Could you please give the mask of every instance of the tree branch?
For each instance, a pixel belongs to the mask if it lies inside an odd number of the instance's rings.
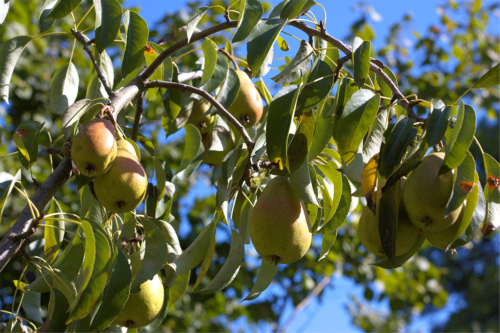
[[[219,110],[219,111],[227,120],[233,124],[243,137],[244,141],[247,146],[249,151],[251,152],[254,146],[254,143],[250,137],[241,123],[231,114],[209,93],[205,91],[198,88],[180,83],[154,80],[156,81],[151,81],[145,84],[145,88],[160,87],[158,88],[174,89],[191,92],[203,97]]]
[[[85,37],[81,33],[74,30],[74,29],[70,29],[72,33],[78,41],[82,44],[83,48],[87,53],[88,54],[100,80],[104,87],[107,93],[110,98],[114,97],[114,93],[111,88],[106,79],[103,75],[95,58],[93,54],[88,46],[89,44],[85,39]]]
[[[70,159],[64,158],[63,160],[54,171],[36,191],[30,199],[40,212],[42,212],[51,199],[69,178],[72,170],[72,164]],[[29,205],[26,205],[14,224],[0,243],[0,273],[7,264],[15,255],[25,240],[18,243],[13,240],[13,238],[26,232],[30,227],[32,225],[33,219]]]

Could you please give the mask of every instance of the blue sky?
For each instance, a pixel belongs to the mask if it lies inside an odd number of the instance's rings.
[[[322,304],[315,300],[297,316],[290,326],[288,332],[363,332],[351,323],[351,318],[346,308],[349,298],[353,294],[362,299],[364,289],[350,279],[340,276],[335,276],[330,283],[334,288],[326,288]],[[390,27],[396,22],[400,22],[406,14],[410,14],[412,18],[410,29],[424,33],[431,25],[439,23],[437,6],[444,2],[439,0],[415,0],[411,1],[391,0],[364,0],[365,4],[374,8],[368,19],[376,34],[376,38],[372,43],[377,48],[384,46],[385,39],[389,32]],[[349,33],[351,24],[360,18],[360,12],[352,9],[359,1],[345,0],[324,0],[319,2],[324,6],[327,13],[327,32],[336,37],[342,39]],[[139,7],[141,16],[151,25],[158,21],[165,13],[172,12],[185,7],[187,0],[170,0],[166,1],[152,0],[125,0],[124,8],[135,6]],[[431,316],[418,319],[409,328],[413,331],[429,332],[431,328],[431,321],[435,323],[445,321],[451,312],[457,309],[452,295],[446,307]],[[183,209],[188,212],[196,197],[215,194],[214,189],[206,189],[201,185],[187,197],[182,200]],[[290,44],[291,50],[286,53],[275,49],[275,58],[287,56],[293,57],[298,47],[298,41],[284,36]],[[497,14],[496,20],[493,15],[489,28],[498,35],[499,27]],[[324,20],[324,15],[321,7],[316,7],[313,11],[318,20]],[[245,321],[238,321],[232,324],[235,330],[241,328],[245,329]],[[292,314],[293,307],[289,304],[285,310],[284,320]],[[389,311],[388,304],[377,305],[378,310]],[[258,328],[267,332],[271,331],[270,326]],[[275,61],[272,67],[277,67],[283,63]],[[271,0],[273,7],[281,1]],[[287,27],[286,31],[296,33],[293,29]],[[409,33],[407,43],[412,43],[411,37]],[[277,73],[269,72],[268,77],[275,75]],[[490,0],[482,2],[486,4],[494,2]],[[205,0],[202,5],[209,4]],[[353,41],[344,40],[349,44]]]

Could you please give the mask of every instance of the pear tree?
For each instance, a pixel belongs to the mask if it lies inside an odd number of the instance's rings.
[[[163,36],[152,34],[147,22],[134,10],[123,9],[119,0],[46,1],[39,12],[30,14],[38,25],[36,30],[0,41],[0,93],[7,104],[12,89],[22,89],[14,78],[18,63],[30,61],[30,49],[57,37],[60,49],[46,94],[53,123],[27,115],[3,141],[13,148],[4,158],[18,161],[23,168],[15,173],[0,172],[0,213],[5,209],[7,199],[19,194],[17,215],[6,217],[8,230],[0,242],[0,271],[5,270],[16,255],[22,256],[25,267],[15,281],[14,299],[29,302],[45,293],[50,298],[46,314],[30,315],[32,322],[13,310],[6,331],[97,331],[118,329],[116,325],[148,332],[158,331],[176,303],[189,293],[215,294],[239,279],[245,280],[243,300],[252,300],[262,295],[285,266],[299,261],[306,266],[329,257],[338,236],[349,222],[359,222],[354,212],[363,206],[357,233],[371,264],[382,269],[407,268],[427,244],[452,252],[469,243],[480,232],[486,237],[500,226],[500,164],[483,150],[476,136],[476,110],[463,100],[469,91],[499,85],[499,65],[488,68],[458,99],[446,102],[431,95],[405,95],[395,71],[375,57],[370,40],[357,36],[349,44],[326,31],[327,12],[319,22],[311,11],[323,7],[314,0],[286,0],[271,8],[257,0],[232,1],[228,4],[192,8],[186,25],[174,27]],[[185,188],[203,174],[215,189],[213,209],[196,236],[183,246],[176,211]],[[290,50],[286,39],[303,37],[294,55],[271,76],[275,49]],[[252,245],[260,256],[256,280],[240,278]],[[213,262],[220,233],[230,238],[230,246],[222,265]],[[483,189],[472,148],[478,146],[487,181]],[[51,170],[41,184],[32,175],[48,158]],[[39,255],[29,255],[37,236],[44,241]],[[35,190],[31,196],[21,174],[30,173]],[[181,142],[181,149],[171,155],[161,148]],[[60,195],[71,191],[78,202],[65,202]],[[309,255],[316,239],[320,245],[315,255]],[[152,134],[160,128],[168,139]],[[36,273],[32,279],[26,278],[31,269]],[[3,19],[11,14],[5,5]],[[293,28],[297,36],[284,31]]]

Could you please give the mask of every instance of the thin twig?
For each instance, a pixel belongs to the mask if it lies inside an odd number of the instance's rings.
[[[318,284],[308,296],[298,304],[291,315],[279,331],[279,332],[284,333],[286,332],[289,326],[300,312],[305,308],[306,308],[309,303],[320,294],[323,289],[327,286],[331,279],[331,277],[327,276],[328,277],[324,277],[322,281]]]
[[[176,89],[184,91],[188,91],[194,93],[203,97],[219,110],[222,116],[224,117],[235,126],[242,136],[246,145],[247,145],[249,151],[251,152],[254,146],[254,143],[246,131],[242,124],[219,103],[212,95],[205,91],[201,89],[181,83],[162,81],[154,80],[156,81],[150,81],[145,84],[145,88],[151,88],[156,87],[170,89]]]
[[[226,48],[219,48],[219,51],[223,54],[229,59],[232,61],[233,65],[235,70],[239,69],[239,68],[235,60],[225,49]]]
[[[136,109],[136,110],[133,127],[132,130],[131,138],[134,142],[137,141],[137,137],[142,117],[143,109],[143,93],[140,93],[137,98]]]
[[[82,44],[83,48],[87,53],[88,54],[100,80],[110,98],[114,97],[115,93],[113,92],[106,79],[103,75],[95,58],[89,47],[89,43],[86,40],[83,34],[74,30],[75,29],[71,29],[72,34],[73,34],[78,41]]]

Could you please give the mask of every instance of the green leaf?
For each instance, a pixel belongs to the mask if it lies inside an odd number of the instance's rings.
[[[323,259],[327,256],[331,248],[334,244],[337,236],[337,230],[334,231],[336,232],[323,234],[322,241],[322,243],[320,255],[318,261],[322,260]]]
[[[85,247],[83,264],[81,265],[81,269],[76,284],[77,288],[80,292],[84,291],[88,284],[91,278],[93,272],[94,266],[94,262],[96,259],[96,238],[94,234],[94,231],[90,223],[86,220],[82,218],[81,225],[85,236],[84,243],[84,247]]]
[[[168,301],[168,309],[170,309],[176,302],[180,300],[187,290],[188,289],[189,281],[191,273],[191,270],[187,270],[186,272],[182,273],[176,272],[178,273],[174,286],[168,289],[169,294]]]
[[[155,157],[154,161],[155,165],[156,185],[158,192],[158,198],[162,198],[165,194],[166,175],[164,170],[163,168],[162,161]]]
[[[175,263],[177,267],[176,274],[182,274],[189,271],[198,265],[205,255],[212,238],[213,233],[215,233],[215,223],[209,223],[187,249],[183,251],[183,253],[175,259],[173,263]]]
[[[47,17],[47,19],[57,19],[62,18],[69,14],[79,5],[82,0],[59,0],[50,13]]]
[[[37,292],[33,292],[29,291],[29,292],[24,293],[23,301],[21,305],[23,310],[30,318],[39,323],[43,323],[41,312],[41,294]]]
[[[213,74],[215,70],[217,57],[217,51],[214,44],[210,39],[206,39],[202,44],[202,48],[204,55],[204,65],[203,74],[201,80],[200,85],[204,85],[209,81]]]
[[[123,11],[120,3],[116,0],[100,0],[101,6],[101,17],[100,19],[101,23],[97,26],[96,24],[96,31],[95,35],[97,51],[101,53],[108,47],[113,43],[119,32],[121,21]]]
[[[314,53],[312,46],[306,41],[302,39],[299,49],[297,53],[290,63],[277,75],[271,78],[271,79],[277,83],[285,84],[294,82],[301,78],[305,73],[310,60],[311,60]]]
[[[201,164],[203,156],[205,150],[201,141],[201,134],[195,126],[187,123],[184,127],[186,132],[186,138],[182,160],[180,165],[176,172],[175,176],[172,180],[173,182],[185,179]]]
[[[354,80],[357,86],[362,89],[366,80],[368,76],[370,67],[370,63],[371,45],[369,41],[363,41],[361,45],[354,50],[352,58],[353,64],[353,74]]]
[[[217,100],[227,109],[233,104],[237,97],[239,93],[240,87],[240,80],[234,69],[229,68],[227,74],[226,80],[224,84],[221,88],[219,93],[217,96]],[[211,109],[215,107],[213,107],[213,105]]]
[[[76,99],[78,92],[79,77],[75,66],[70,62],[69,64],[61,66],[55,73],[50,84],[49,95],[49,104],[51,111],[58,114],[62,114]]]
[[[419,234],[417,238],[411,249],[406,253],[402,255],[394,257],[393,262],[390,261],[388,257],[386,257],[372,264],[372,265],[380,267],[387,269],[393,269],[399,267],[403,265],[418,251],[425,241],[425,237]]]
[[[349,181],[347,177],[336,170],[332,170],[335,166],[333,162],[329,161],[331,172],[334,177],[332,182],[334,185],[334,196],[332,197],[331,208],[327,218],[325,214],[325,225],[315,233],[321,234],[332,233],[340,227],[346,219],[351,205],[351,190]],[[341,184],[340,179],[339,175],[341,175]],[[341,187],[342,191],[339,191]]]
[[[500,84],[500,73],[499,64],[497,64],[497,65],[484,74],[474,85],[473,88],[484,88]]]
[[[213,280],[209,283],[206,287],[199,291],[201,293],[214,293],[223,289],[227,287],[233,280],[237,275],[244,258],[245,249],[244,248],[244,243],[242,238],[237,231],[231,229],[232,237],[231,246],[229,254],[224,264]]]
[[[293,172],[290,176],[291,185],[296,195],[306,204],[312,204],[319,207],[318,201],[314,192],[313,185],[312,186],[309,170],[308,158],[306,156],[301,165],[298,169]]]
[[[327,63],[319,59],[317,59],[314,64],[308,77],[306,85],[303,86],[297,102],[297,106],[295,116],[300,115],[312,109],[328,96],[333,86],[333,71]]]
[[[390,261],[394,264],[396,255],[396,234],[398,223],[399,211],[401,195],[401,182],[399,182],[390,187],[385,187],[377,207],[378,230],[379,232],[380,238],[384,253]]]
[[[333,116],[325,117],[317,111],[316,118],[316,129],[312,141],[311,147],[309,151],[308,156],[309,161],[311,161],[319,155],[327,145],[333,134],[333,128],[334,118]],[[318,109],[321,108],[321,105],[324,104],[323,111],[329,107],[328,102],[334,100],[330,99],[326,99],[318,105]]]
[[[472,240],[479,230],[483,221],[485,217],[486,209],[485,198],[481,184],[480,184],[478,175],[476,173],[474,181],[478,184],[473,189],[469,195],[467,199],[467,204],[464,209],[463,218],[470,219],[469,223],[466,230],[450,245],[449,245],[448,249],[452,249],[457,248],[466,244]]]
[[[200,267],[197,278],[192,290],[194,291],[199,286],[207,272],[210,267],[211,262],[214,256],[215,250],[216,241],[215,238],[215,233],[212,233],[212,237],[211,239],[207,250]]]
[[[463,101],[459,109],[458,117],[452,132],[451,144],[446,146],[446,156],[444,162],[439,171],[439,174],[443,174],[454,169],[460,165],[465,157],[473,139],[475,134],[476,118],[474,109],[468,105],[464,105]]]
[[[484,219],[482,232],[485,237],[495,230],[500,226],[500,193],[499,189],[500,177],[500,164],[490,155],[484,152],[483,157],[485,167],[486,179],[485,195],[486,205],[486,215]]]
[[[179,115],[182,109],[182,96],[180,91],[175,89],[171,89],[166,92],[165,93],[162,97],[162,99],[166,97],[167,98],[163,100],[163,106],[164,104],[166,114],[169,119],[176,119]]]
[[[260,2],[256,0],[241,0],[239,9],[240,13],[238,20],[238,24],[234,35],[232,39],[232,43],[242,42],[244,39],[248,37],[252,30],[257,24],[260,20],[264,12],[264,8]]]
[[[150,66],[157,58],[160,53],[156,50],[160,48],[159,44],[153,46],[154,43],[150,42],[146,44],[146,49],[144,55],[146,62],[146,66]],[[160,81],[164,80],[164,73],[163,64],[161,64],[150,77],[149,80],[153,81],[154,80],[160,80]],[[149,88],[148,93],[147,102],[150,102],[155,96],[159,88]],[[179,96],[180,101],[180,91],[176,90],[176,91]]]
[[[353,94],[351,98],[345,107],[340,118],[336,133],[339,152],[347,166],[354,158],[363,138],[367,133],[377,114],[380,102],[380,95],[375,94],[369,90],[362,89]]]
[[[297,86],[289,85],[282,88],[274,97],[270,105],[269,109],[266,132],[267,148],[267,153],[270,161],[276,163],[280,163],[280,170],[282,170],[287,160],[288,137],[300,90]]]
[[[285,51],[289,51],[290,49],[288,42],[285,39],[278,35],[277,39],[277,43],[280,49],[280,50]]]
[[[415,120],[401,116],[400,118],[389,134],[386,140],[386,143],[382,145],[380,152],[379,164],[378,169],[381,175],[387,178],[392,173],[394,169],[400,162],[409,145],[412,143],[418,131],[413,126]]]
[[[278,265],[270,262],[266,260],[262,259],[261,266],[256,280],[254,285],[248,294],[243,301],[256,299],[262,292],[268,288],[272,281],[278,269]]]
[[[55,20],[47,20],[47,17],[51,11],[58,1],[59,0],[46,0],[42,8],[39,18],[39,22],[40,32],[42,33],[46,31],[51,28]]]
[[[66,109],[61,118],[62,126],[62,130],[66,137],[70,137],[71,131],[75,123],[79,121],[84,122],[89,118],[93,118],[97,112],[101,109],[103,105],[108,103],[110,99],[104,98],[100,98],[92,100],[88,99],[84,99],[77,101]]]
[[[451,114],[452,107],[445,107],[437,108],[436,104],[432,103],[431,106],[431,112],[426,123],[426,139],[430,147],[436,145],[441,141],[444,136],[448,126],[449,122],[449,118]],[[439,99],[438,103],[441,101]]]
[[[0,223],[1,221],[6,202],[7,199],[16,183],[21,180],[21,170],[18,170],[14,176],[8,173],[4,172],[0,172]]]
[[[255,84],[259,91],[263,97],[265,101],[268,105],[270,104],[272,100],[272,96],[269,89],[264,81],[260,77],[259,81],[255,82]]]
[[[111,262],[111,253],[110,244],[104,230],[98,225],[94,225],[93,228],[95,239],[95,259],[91,277],[86,287],[78,290],[77,296],[69,308],[70,314],[67,323],[76,320],[81,319],[87,316],[101,295],[107,280],[110,262]]]
[[[131,287],[131,293],[138,292],[140,285],[148,280],[153,279],[156,274],[160,271],[167,258],[167,252],[168,250],[165,238],[163,234],[154,221],[150,219],[143,219],[142,221],[144,229],[144,236],[146,243],[145,253],[140,270],[133,281]]]
[[[249,198],[251,201],[251,205],[248,200],[245,200],[241,213],[239,227],[239,232],[245,244],[250,244],[249,223],[249,219],[252,208],[256,203],[257,199],[257,195],[253,195],[255,196]]]
[[[24,121],[17,127],[14,135],[13,136],[15,141],[18,148],[18,156],[20,160],[22,165],[28,170],[34,165],[37,159],[38,155],[38,150],[39,136],[44,127],[44,123],[42,124],[35,121]]]
[[[449,213],[457,209],[461,206],[468,195],[473,186],[476,167],[474,159],[470,152],[467,152],[466,156],[462,163],[458,167],[455,172],[453,176],[454,180],[454,184],[450,198],[447,204],[445,214],[445,219]]]
[[[130,294],[130,285],[132,277],[131,268],[125,255],[121,251],[115,250],[112,262],[114,262],[109,282],[104,289],[102,296],[102,301],[96,309],[92,317],[91,326],[91,331],[99,331],[103,330],[109,326],[119,313],[125,304]]]
[[[259,21],[248,37],[247,50],[247,58],[248,64],[253,73],[258,73],[273,45],[276,40],[278,35],[287,22],[286,20],[272,18],[265,21]]]
[[[93,196],[89,186],[84,186],[80,191],[80,216],[83,218],[87,218],[91,221],[100,225],[105,222],[107,218],[103,208],[95,197]]]
[[[64,233],[65,222],[61,221],[51,220],[49,219],[45,221],[44,234],[45,243],[44,244],[44,252],[46,261],[50,264],[55,260],[60,249],[62,242],[64,238]],[[52,198],[50,207],[46,215],[57,213],[62,213],[62,209],[56,199]],[[58,214],[53,217],[58,218],[64,218],[64,214]],[[62,229],[51,228],[47,226],[52,226],[60,228]]]
[[[54,289],[50,286],[50,298],[49,303],[48,316],[45,321],[43,325],[38,329],[38,332],[65,332],[67,324],[66,323],[69,313],[66,311],[61,311],[61,309],[69,309],[69,303],[65,297],[58,289]]]
[[[204,85],[200,85],[199,88],[208,92],[211,93],[224,82],[228,74],[229,66],[228,62],[227,57],[220,52],[217,52],[217,59],[214,71],[211,77]]]
[[[123,58],[122,67],[122,77],[125,77],[143,64],[144,60],[144,50],[145,50],[149,34],[148,26],[145,20],[135,12],[126,11],[124,19],[124,25],[127,33],[126,38],[126,45]]]
[[[303,9],[304,5],[306,4],[307,0],[288,0],[284,5],[282,9],[280,14],[280,18],[285,19],[291,19],[295,18],[304,12]]]
[[[327,114],[334,114],[335,116],[333,127],[333,137],[336,142],[338,138],[336,129],[337,129],[339,123],[345,107],[347,103],[351,98],[354,93],[358,91],[357,85],[353,85],[353,81],[344,77],[338,85],[338,91],[335,100],[335,104],[332,105],[333,112],[331,111]]]
[[[386,131],[388,123],[388,110],[382,110],[377,116],[375,120],[372,124],[370,131],[363,143],[363,160],[364,164],[368,163],[371,157],[380,152],[382,144],[384,140],[384,132]]]
[[[192,36],[195,31],[196,27],[201,19],[205,13],[209,8],[210,7],[200,7],[195,9],[189,18],[187,26],[186,36],[187,38],[187,42],[189,43]]]
[[[33,38],[30,36],[18,36],[7,41],[3,43],[0,47],[0,94],[3,100],[8,104],[9,102],[9,86],[14,69],[17,62],[22,52],[26,46]]]

